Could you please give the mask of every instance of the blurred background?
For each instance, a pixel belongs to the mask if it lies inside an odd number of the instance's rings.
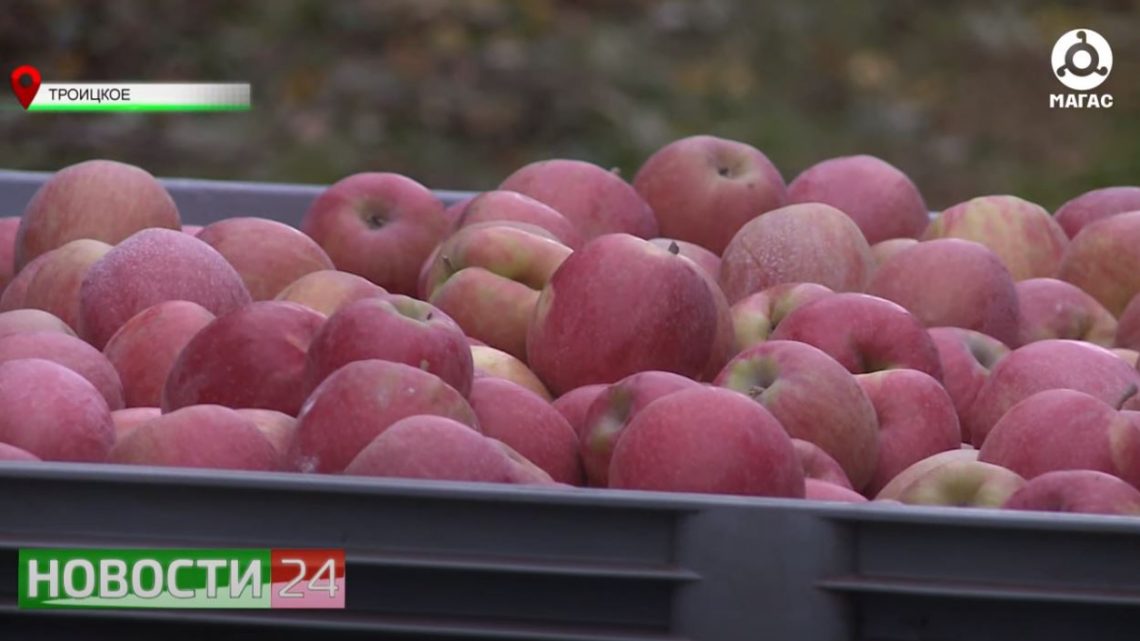
[[[0,16],[0,61],[9,69],[24,63],[37,65],[46,81],[250,81],[255,105],[249,113],[185,114],[25,114],[11,97],[0,102],[0,168],[51,170],[95,156],[127,161],[162,176],[324,183],[364,170],[397,171],[437,188],[488,189],[526,162],[553,157],[579,157],[632,175],[652,151],[676,137],[706,132],[751,143],[769,155],[789,181],[804,167],[827,157],[861,152],[879,155],[911,174],[934,209],[985,193],[1014,193],[1053,209],[1067,198],[1097,186],[1140,183],[1140,2],[764,2],[745,0],[443,0],[223,2],[6,0]],[[1114,94],[1112,109],[1049,109],[1048,94],[1069,91],[1054,79],[1049,59],[1054,40],[1076,27],[1093,28],[1114,47],[1114,71],[1097,92]]]

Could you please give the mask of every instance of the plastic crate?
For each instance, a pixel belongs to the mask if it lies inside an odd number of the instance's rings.
[[[764,639],[869,641],[1128,640],[1140,639],[1140,519],[776,500],[577,489],[540,488],[290,474],[226,472],[98,465],[0,463],[0,639],[152,638],[179,639],[527,639],[563,641],[690,639],[721,641]],[[338,547],[347,550],[347,608],[342,611],[32,611],[16,609],[16,550],[29,546],[177,547]],[[321,187],[166,180],[187,222],[202,223],[233,215],[261,215],[296,224]],[[48,174],[0,171],[0,208],[17,215]],[[439,192],[449,202],[463,194]]]

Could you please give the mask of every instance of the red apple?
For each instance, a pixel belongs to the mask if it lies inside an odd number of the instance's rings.
[[[0,443],[0,461],[23,461],[28,462],[41,460],[40,458],[21,448],[5,443]]]
[[[575,446],[581,457],[589,485],[597,487],[607,487],[609,483],[609,471],[612,453],[623,431],[642,409],[659,398],[682,390],[700,386],[694,380],[673,373],[657,371],[647,371],[634,374],[608,386],[597,395],[584,415],[580,432],[580,448]]]
[[[331,316],[343,306],[365,298],[377,298],[386,295],[387,291],[364,278],[347,272],[332,270],[322,270],[306,274],[284,288],[275,296],[276,300],[302,304],[327,316]]]
[[[41,267],[47,262],[50,257],[44,254],[29,262],[23,269],[19,270],[0,294],[0,312],[26,308],[24,302],[29,286]]]
[[[462,395],[435,375],[402,363],[372,359],[349,363],[336,371],[317,387],[303,405],[287,459],[291,468],[307,472],[335,473],[340,471],[373,439],[398,420],[419,414],[432,414],[454,419],[478,429],[478,423],[474,411]]]
[[[4,290],[15,274],[15,241],[20,221],[20,217],[0,217],[0,294]]]
[[[804,477],[791,440],[778,421],[765,409],[745,396],[731,390],[702,386],[661,397],[644,408],[625,429],[614,450],[609,475],[611,488],[752,495],[795,498],[804,497]]]
[[[1070,283],[1050,278],[1038,278],[1021,281],[1016,285],[1020,314],[1019,345],[1046,339],[1069,339],[1086,341],[1109,347],[1113,344],[1117,329],[1117,320],[1095,299]]]
[[[1058,470],[1040,475],[1030,480],[1000,507],[1004,509],[1135,516],[1140,516],[1140,490],[1112,475],[1092,470]]]
[[[61,461],[99,462],[105,459],[114,442],[114,428],[110,411],[100,392],[80,375],[65,366],[43,359],[32,358],[0,362],[0,441],[24,450],[44,460]]]
[[[649,241],[660,248],[669,250],[674,244],[678,247],[680,255],[691,260],[715,283],[718,277],[720,266],[720,256],[696,244],[680,240],[658,237]]]
[[[271,300],[284,288],[306,274],[333,269],[333,262],[319,245],[299,230],[278,221],[254,217],[236,217],[218,221],[204,228],[195,236],[218,251],[238,272],[254,300]]]
[[[474,375],[477,378],[482,376],[499,378],[508,380],[533,392],[549,402],[552,401],[550,393],[534,373],[522,361],[507,353],[485,345],[470,345],[470,351],[473,359]]]
[[[72,165],[57,172],[38,189],[26,206],[16,240],[16,268],[20,269],[38,256],[74,240],[88,238],[114,245],[142,230],[155,227],[178,231],[181,225],[178,209],[168,192],[152,175],[137,167],[109,160],[92,160]]]
[[[48,360],[57,363],[74,371],[85,379],[99,391],[110,410],[121,409],[124,405],[123,387],[114,367],[103,354],[78,338],[56,331],[38,331],[13,334],[0,339],[0,362],[31,358]]]
[[[568,257],[553,275],[539,298],[527,337],[528,364],[556,396],[582,385],[613,382],[638,371],[663,370],[696,378],[706,370],[718,351],[720,316],[717,299],[708,282],[693,262],[628,234],[612,234],[596,238]]]
[[[936,454],[914,463],[894,477],[875,497],[875,501],[893,501],[898,502],[902,493],[910,487],[910,485],[934,469],[953,462],[968,462],[977,461],[978,451],[964,446],[960,449],[947,451]]]
[[[793,438],[792,440],[806,480],[822,481],[848,490],[852,489],[851,483],[842,467],[836,460],[820,447],[809,441]]]
[[[1140,361],[1140,352],[1131,349],[1121,348],[1113,348],[1111,351],[1131,366],[1140,366],[1137,361]]]
[[[808,203],[788,206],[765,213],[743,226],[731,240],[723,253],[719,282],[731,305],[751,294],[781,283],[802,282],[818,283],[836,291],[863,291],[871,275],[873,261],[869,247],[855,223],[842,212],[825,204]]]
[[[1054,218],[1070,238],[1075,237],[1087,224],[1118,214],[1140,210],[1140,186],[1115,186],[1105,188],[1095,189],[1069,200],[1056,210]]]
[[[571,248],[578,248],[584,241],[582,234],[569,220],[556,210],[540,201],[520,193],[503,190],[493,190],[479,194],[470,200],[455,223],[455,229],[488,222],[513,222],[533,225],[546,230],[560,242]]]
[[[1140,413],[1121,411],[1093,396],[1071,389],[1050,389],[1029,396],[1009,409],[994,426],[980,449],[979,460],[1003,466],[1029,479],[1051,471],[1069,469],[1091,469],[1115,475],[1136,486],[1140,486]]]
[[[741,392],[764,406],[780,423],[790,436],[814,443],[840,463],[855,489],[862,489],[871,478],[876,465],[879,434],[873,406],[853,376],[827,354],[805,343],[773,340],[762,343],[743,352],[732,359],[717,378],[715,384]]]
[[[188,224],[182,224],[181,227],[181,231],[188,234],[192,236],[196,236],[204,227],[200,225]]]
[[[893,302],[866,294],[837,293],[801,306],[788,314],[771,335],[769,339],[801,341],[816,346],[856,374],[895,368],[918,369],[941,381],[942,375],[937,349],[921,323],[903,307]]]
[[[472,195],[466,196],[445,205],[444,215],[448,222],[449,233],[454,231],[459,225],[461,219],[471,201],[479,195],[477,193]]]
[[[149,229],[137,233],[115,247],[88,269],[80,289],[79,325],[77,329],[81,336],[100,350],[117,330],[133,316],[158,303],[170,300],[185,300],[196,303],[217,315],[225,314],[250,302],[249,294],[236,271],[210,246],[184,233],[163,229]]]
[[[24,307],[44,310],[56,315],[71,327],[77,327],[79,322],[80,288],[88,269],[112,249],[109,244],[89,239],[79,239],[67,243],[44,254],[44,261],[29,282],[22,303]]]
[[[1052,277],[1056,274],[1069,241],[1065,232],[1042,207],[1014,196],[1004,195],[993,195],[975,198],[946,209],[930,224],[924,235],[925,240],[940,238],[958,238],[983,244],[1002,260],[1015,281],[1041,277]]]
[[[122,382],[125,403],[127,407],[150,406],[161,406],[162,393],[174,363],[188,342],[203,328],[214,320],[215,316],[200,305],[187,301],[173,300],[160,303],[141,311],[125,323],[110,339],[102,352],[115,368]]]
[[[280,456],[268,439],[256,428],[252,420],[227,407],[215,405],[195,405],[185,407],[163,415],[133,429],[111,449],[108,462],[120,464],[264,471],[280,470]]]
[[[848,214],[856,223],[870,244],[889,239],[903,237],[918,237],[929,223],[928,211],[922,196],[913,182],[899,169],[879,158],[868,155],[855,155],[828,159],[807,168],[790,183],[787,195],[789,204],[815,202],[828,204]]]
[[[474,380],[470,395],[470,403],[475,412],[483,435],[503,442],[550,475],[554,481],[574,485],[584,485],[582,462],[579,458],[577,435],[565,418],[546,401],[528,390],[506,380],[485,377]]]
[[[658,235],[658,223],[651,208],[633,188],[614,171],[608,171],[594,164],[578,160],[555,159],[531,163],[515,171],[502,182],[498,189],[518,192],[545,203],[566,217],[579,231],[586,241],[603,234],[625,233],[647,239]]]
[[[1114,316],[1120,316],[1130,301],[1140,293],[1140,252],[1135,251],[1140,244],[1140,211],[1109,217],[1087,225],[1071,242],[1060,267],[1058,278],[1076,285],[1097,300]]]
[[[914,238],[894,238],[882,241],[871,246],[870,248],[874,264],[876,269],[893,256],[917,245],[920,242]]]
[[[360,275],[395,294],[415,294],[418,272],[425,259],[448,232],[450,226],[441,203],[427,188],[411,179],[394,173],[358,173],[340,180],[322,193],[306,213],[300,228],[321,246],[339,270]]]
[[[993,369],[989,378],[980,389],[963,420],[967,423],[972,443],[980,448],[993,427],[1014,405],[1038,392],[1051,389],[1072,389],[1089,394],[1115,407],[1134,395],[1140,382],[1140,373],[1107,349],[1085,342],[1066,340],[1045,340],[1032,343],[1015,350],[1000,360]]]
[[[238,414],[251,420],[256,428],[262,433],[278,453],[282,469],[287,469],[286,458],[296,429],[297,421],[295,417],[275,410],[252,408],[242,408],[237,410]]]
[[[894,369],[856,376],[857,380],[874,407],[879,426],[878,461],[870,481],[862,490],[870,496],[877,494],[888,482],[912,464],[940,452],[959,449],[961,442],[959,420],[952,400],[940,383],[926,374],[910,369]]]
[[[578,435],[580,440],[585,431],[586,425],[586,416],[594,400],[610,386],[606,384],[592,384],[577,388],[563,394],[552,402],[552,406],[564,416]]]
[[[866,503],[868,499],[855,491],[829,482],[814,478],[806,478],[805,483],[805,499],[811,500],[853,503]]]
[[[1140,350],[1140,294],[1136,294],[1124,311],[1120,314],[1115,339],[1116,346],[1133,350]]]
[[[813,283],[784,283],[747,296],[732,306],[731,313],[734,329],[734,354],[767,340],[778,325],[789,313],[806,304],[833,293],[829,288]]]
[[[899,253],[880,266],[868,286],[868,293],[900,304],[927,326],[955,326],[978,331],[1009,344],[1017,344],[1019,327],[1018,300],[1013,279],[998,257],[981,244],[953,238],[925,241]]]
[[[937,327],[927,330],[938,351],[943,374],[942,381],[945,389],[953,401],[960,424],[962,442],[967,443],[971,441],[966,420],[967,411],[989,376],[992,369],[1011,350],[1000,341],[975,331],[954,327]]]
[[[999,508],[1027,482],[1014,472],[1002,467],[978,461],[952,461],[936,467],[921,475],[902,491],[897,500],[904,504],[915,505],[973,507],[978,508]]]
[[[365,299],[346,306],[331,317],[314,337],[308,351],[304,372],[304,390],[311,391],[337,369],[353,361],[379,359],[404,363],[434,374],[465,396],[470,392],[473,376],[473,357],[463,332],[451,318],[428,303],[399,294],[385,297]]]
[[[121,441],[128,434],[136,428],[145,423],[162,415],[161,409],[157,407],[129,407],[112,411],[111,415],[115,433],[115,442]]]
[[[700,245],[719,255],[740,228],[757,216],[784,205],[785,185],[782,175],[765,154],[748,144],[707,135],[699,135],[676,140],[659,149],[641,166],[632,184],[656,214],[661,234]]]
[[[46,311],[31,309],[17,309],[0,313],[0,338],[17,333],[44,331],[52,331],[72,336],[76,336],[71,328],[59,318]]]

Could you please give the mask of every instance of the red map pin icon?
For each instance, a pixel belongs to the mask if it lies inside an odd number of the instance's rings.
[[[27,109],[35,97],[41,84],[41,76],[39,72],[35,67],[28,65],[22,65],[14,70],[11,74],[11,86],[13,91],[24,108]]]

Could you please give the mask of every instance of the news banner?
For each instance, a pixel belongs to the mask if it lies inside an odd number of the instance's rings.
[[[36,548],[19,550],[18,607],[28,609],[94,608],[231,609],[343,609],[345,605],[345,554],[341,549],[70,549]]]

